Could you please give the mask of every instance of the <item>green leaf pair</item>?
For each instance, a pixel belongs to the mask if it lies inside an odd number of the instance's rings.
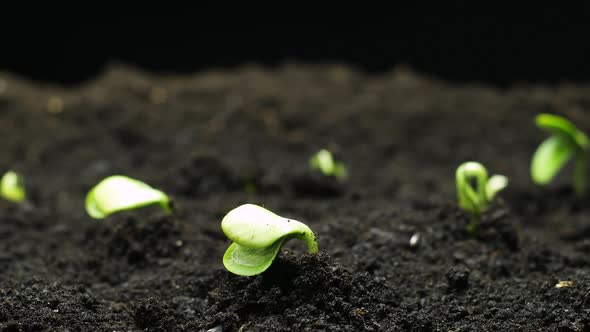
[[[244,204],[232,210],[223,218],[221,227],[226,236],[233,241],[224,254],[223,263],[227,270],[235,274],[243,276],[250,276],[260,274],[269,268],[285,242],[293,238],[300,238],[306,243],[309,253],[318,253],[318,244],[314,234],[308,226],[296,220],[284,218],[259,206],[251,204]]]
[[[537,149],[534,154],[531,164],[531,175],[534,182],[540,185],[545,185],[551,182],[556,175],[565,165],[570,160],[574,157],[574,165],[573,184],[576,194],[580,196],[584,195],[586,186],[586,174],[587,151],[590,147],[590,142],[587,136],[577,128],[568,120],[560,116],[549,114],[539,114],[535,120],[537,126],[551,134]]]
[[[481,163],[470,161],[462,164],[456,171],[456,186],[458,195],[459,205],[461,208],[472,213],[472,221],[468,226],[468,230],[471,234],[475,233],[476,225],[477,220],[487,208],[498,192],[504,189],[508,184],[508,178],[502,175],[494,175],[488,178],[488,173],[485,167]]]
[[[121,211],[130,210],[153,205],[159,205],[166,211],[171,211],[170,201],[167,195],[161,191],[157,190],[142,182],[125,176],[115,175],[106,178],[89,191],[86,198],[86,211],[92,218],[99,219],[104,219],[109,215]]]

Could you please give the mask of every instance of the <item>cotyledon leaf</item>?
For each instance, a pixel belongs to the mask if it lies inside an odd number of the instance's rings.
[[[302,238],[313,232],[304,224],[298,221],[281,217],[263,208],[253,204],[245,204],[231,211],[222,219],[222,229],[228,238],[244,247],[255,249],[268,247],[272,245],[282,238],[289,235],[295,235]]]
[[[575,126],[572,122],[565,118],[556,115],[543,113],[536,116],[535,121],[537,126],[553,134],[566,137],[574,142],[580,149],[588,149],[590,146],[590,141],[586,135]]]
[[[157,190],[142,182],[125,176],[115,175],[106,178],[94,187],[88,194],[86,198],[86,209],[88,214],[92,217],[98,219],[102,219],[113,213],[147,206],[157,204],[167,211],[171,210],[168,197],[164,192]]]
[[[556,135],[548,138],[539,146],[534,154],[531,166],[531,174],[534,181],[539,184],[543,185],[549,183],[563,166],[567,163],[575,152],[576,148],[569,139],[560,135]]]
[[[242,246],[234,242],[230,246],[226,251],[223,258],[223,263],[227,270],[235,274],[246,276],[251,276],[259,274],[265,271],[272,264],[280,249],[285,239],[281,239],[272,245],[264,248],[259,248],[253,249]]]
[[[496,194],[502,190],[507,187],[509,181],[507,177],[503,175],[494,175],[489,178],[485,188],[488,201],[492,201],[496,195]]]

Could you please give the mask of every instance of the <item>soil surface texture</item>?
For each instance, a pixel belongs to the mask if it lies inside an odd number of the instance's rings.
[[[590,331],[590,199],[577,197],[570,188],[571,164],[549,187],[533,185],[528,172],[532,153],[547,135],[534,126],[534,115],[543,112],[562,114],[590,133],[590,85],[518,85],[502,90],[478,84],[453,85],[400,68],[374,77],[343,66],[289,64],[273,71],[252,65],[229,71],[209,71],[190,76],[159,76],[113,65],[93,81],[68,89],[31,82],[0,72],[0,172],[12,169],[24,174],[29,200],[21,205],[0,200],[0,331],[445,331]],[[320,254],[308,255],[302,241],[291,240],[266,273],[252,277],[235,276],[224,269],[221,258],[230,243],[219,227],[225,213],[246,202],[262,205],[278,214],[305,222],[319,238]],[[168,214],[155,207],[120,213],[97,222],[84,212],[86,192],[106,176],[123,173],[167,192],[174,202],[174,213]],[[465,230],[471,216],[457,208],[454,173],[459,163],[478,160],[493,174],[508,175],[510,183],[479,222],[475,237]],[[309,156],[325,147],[347,166],[350,176],[342,183],[308,169]]]

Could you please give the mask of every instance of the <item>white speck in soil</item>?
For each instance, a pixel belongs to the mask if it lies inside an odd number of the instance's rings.
[[[419,233],[414,233],[410,239],[409,243],[411,247],[413,247],[417,246],[420,240],[420,235]]]
[[[567,288],[573,286],[573,281],[559,281],[555,286],[555,288]]]

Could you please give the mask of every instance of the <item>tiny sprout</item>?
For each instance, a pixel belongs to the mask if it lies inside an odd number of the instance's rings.
[[[116,175],[108,177],[103,180],[92,189],[91,189],[86,198],[86,211],[92,218],[99,219],[103,219],[113,213],[127,210],[131,210],[152,205],[159,205],[166,211],[171,211],[171,208],[168,196],[161,191],[157,190],[142,182],[125,176]]]
[[[332,176],[341,181],[347,177],[347,170],[342,162],[336,162],[333,157],[330,151],[325,149],[321,149],[315,154],[310,158],[309,163],[311,169],[315,170],[319,170],[323,175],[328,176]]]
[[[233,242],[226,251],[223,258],[224,265],[228,271],[241,276],[252,276],[262,273],[271,265],[284,243],[293,238],[300,238],[306,243],[309,253],[318,253],[318,244],[314,234],[309,227],[298,221],[281,217],[259,206],[251,204],[244,204],[232,210],[223,218],[221,226],[224,233]]]
[[[461,208],[472,213],[472,219],[468,227],[469,234],[475,234],[476,222],[484,211],[488,208],[489,204],[498,192],[505,188],[508,184],[508,178],[502,175],[495,175],[489,178],[486,168],[481,164],[477,162],[464,162],[456,171],[456,182],[459,204]]]
[[[26,192],[24,184],[24,180],[22,176],[13,171],[9,171],[5,173],[0,181],[0,196],[10,201],[17,203],[23,202],[26,198]]]
[[[547,131],[551,134],[537,149],[534,154],[531,164],[531,175],[534,182],[540,185],[547,185],[570,159],[575,158],[574,166],[573,183],[574,189],[577,195],[582,196],[585,191],[585,175],[586,169],[587,151],[590,147],[590,142],[588,138],[584,133],[574,126],[572,122],[560,116],[549,114],[538,114],[535,120],[537,127]]]

